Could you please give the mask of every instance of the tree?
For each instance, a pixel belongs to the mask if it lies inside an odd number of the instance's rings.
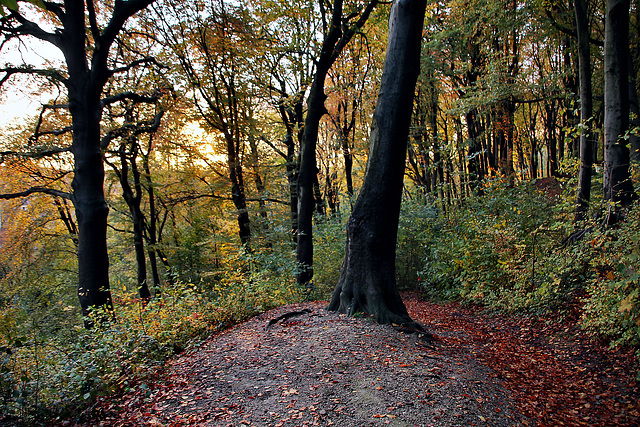
[[[140,119],[141,113],[137,107],[141,103],[157,103],[161,94],[159,91],[146,97],[141,97],[122,103],[123,112],[118,112],[114,118],[123,116],[124,124],[112,130],[103,137],[103,145],[119,137],[120,143],[117,149],[112,154],[119,159],[119,165],[105,157],[105,161],[113,170],[118,178],[122,188],[123,197],[129,209],[133,225],[134,249],[137,267],[137,284],[139,295],[143,300],[151,299],[151,294],[147,280],[147,272],[144,242],[147,219],[142,208],[143,187],[142,172],[138,165],[138,158],[142,150],[140,139],[140,135],[157,131],[166,110],[159,108],[152,120]],[[155,272],[154,279],[158,277]],[[154,286],[158,284],[155,279]]]
[[[97,10],[93,1],[66,0],[62,3],[46,2],[46,10],[40,9],[42,21],[54,21],[56,29],[48,32],[35,21],[29,20],[21,10],[13,10],[1,20],[0,31],[7,38],[20,38],[32,36],[59,49],[65,58],[66,70],[39,69],[26,65],[19,67],[8,66],[0,70],[5,73],[2,84],[15,74],[27,74],[46,77],[64,86],[67,90],[68,108],[72,122],[72,142],[70,150],[74,158],[74,177],[72,183],[72,199],[76,213],[78,232],[78,294],[83,315],[87,316],[92,308],[113,308],[109,284],[109,261],[106,241],[108,209],[104,193],[104,167],[100,145],[101,135],[100,123],[103,106],[102,93],[107,81],[117,74],[137,66],[155,62],[149,57],[142,57],[130,63],[124,64],[117,61],[111,54],[111,49],[129,19],[155,0],[115,1],[112,7]]]
[[[590,202],[592,169],[594,157],[594,142],[591,135],[590,126],[590,121],[592,117],[592,95],[590,50],[588,17],[586,0],[575,0],[574,5],[576,21],[576,29],[578,41],[580,96],[581,129],[580,136],[580,165],[576,216],[576,220],[584,220]]]
[[[330,69],[344,49],[356,33],[362,29],[374,8],[378,5],[378,0],[370,0],[363,6],[343,16],[343,0],[334,0],[328,23],[326,6],[325,2],[320,2],[321,12],[323,17],[324,37],[320,53],[315,66],[315,70],[307,101],[307,110],[301,140],[299,170],[297,186],[298,196],[298,219],[296,255],[300,268],[297,280],[300,285],[308,286],[313,276],[313,216],[315,204],[314,193],[314,185],[317,181],[316,148],[320,121],[326,112],[325,102],[326,96],[324,89],[325,81]]]
[[[398,0],[393,4],[390,19],[389,40],[379,95],[372,123],[369,158],[362,188],[348,222],[346,252],[339,280],[327,309],[353,315],[359,312],[371,313],[378,322],[404,324],[423,330],[419,325],[411,320],[397,290],[395,274],[395,255],[407,146],[415,86],[419,72],[423,22],[427,0]]]
[[[606,200],[626,206],[630,205],[635,196],[629,171],[630,155],[626,135],[629,130],[629,61],[630,57],[629,46],[629,16],[630,0],[607,0],[606,7],[605,42],[604,62],[605,66],[605,125],[604,192]],[[615,221],[615,217],[610,217],[607,221]]]
[[[170,1],[163,10],[156,10],[154,24],[161,21],[166,44],[177,61],[183,73],[177,80],[186,80],[193,97],[193,105],[209,129],[217,132],[224,141],[232,199],[237,212],[238,235],[242,244],[249,246],[251,239],[251,223],[248,210],[244,176],[243,154],[247,137],[250,130],[248,120],[252,110],[249,83],[247,77],[250,73],[251,60],[242,49],[249,45],[256,47],[258,42],[251,29],[248,10],[242,5],[236,5],[220,0],[189,3]]]

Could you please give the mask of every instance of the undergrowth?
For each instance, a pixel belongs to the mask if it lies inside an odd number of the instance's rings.
[[[512,313],[534,313],[543,317],[568,315],[576,306],[581,312],[580,325],[592,332],[609,338],[612,346],[623,345],[640,348],[640,213],[637,207],[627,210],[624,220],[612,227],[603,227],[602,214],[608,207],[596,193],[588,221],[574,225],[575,182],[563,183],[567,191],[552,196],[537,189],[533,183],[524,183],[512,188],[500,180],[485,183],[483,195],[466,199],[463,204],[451,207],[446,214],[435,218],[425,232],[426,255],[419,276],[420,289],[428,298],[449,300],[454,299],[481,304],[489,309]],[[571,243],[565,239],[576,231],[583,231],[583,237]],[[596,176],[595,186],[601,185]]]
[[[301,301],[309,297],[307,290],[300,290],[293,280],[293,262],[285,263],[280,255],[264,253],[260,255],[240,251],[225,261],[227,275],[216,281],[192,283],[176,280],[162,288],[161,293],[146,303],[140,300],[133,291],[133,286],[123,283],[115,285],[112,290],[115,308],[112,319],[91,331],[84,330],[81,322],[52,334],[37,328],[23,329],[20,336],[15,335],[16,328],[6,324],[0,330],[0,392],[3,418],[18,420],[27,425],[46,424],[52,420],[74,418],[89,408],[98,396],[127,390],[145,378],[167,359],[214,333],[266,310],[285,304]],[[7,319],[11,314],[11,308],[6,305],[3,314]]]

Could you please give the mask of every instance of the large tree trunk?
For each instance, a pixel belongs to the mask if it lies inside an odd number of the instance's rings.
[[[94,32],[93,46],[87,46],[87,35],[85,2],[75,1],[65,1],[61,27],[56,30],[56,38],[48,38],[64,53],[68,75],[65,84],[68,91],[69,109],[72,120],[73,131],[71,151],[74,157],[73,199],[78,227],[78,295],[87,328],[93,324],[88,316],[92,309],[104,309],[109,313],[113,307],[109,284],[109,261],[107,247],[107,225],[108,209],[104,194],[104,171],[100,143],[100,124],[102,112],[101,96],[104,86],[111,75],[107,65],[110,48],[128,18],[149,5],[154,0],[130,0],[126,2],[115,2],[109,22],[101,33]],[[91,58],[86,57],[91,52]]]
[[[419,71],[423,21],[426,4],[426,0],[397,0],[392,7],[390,19],[389,41],[378,100],[372,123],[369,158],[363,185],[348,222],[346,252],[339,281],[327,309],[352,315],[359,312],[371,313],[378,322],[403,324],[421,328],[409,316],[396,286],[395,267],[396,244],[408,138],[415,86]]]
[[[605,152],[604,189],[605,199],[626,206],[633,202],[634,194],[629,169],[630,153],[626,145],[627,141],[623,138],[629,127],[629,74],[628,70],[630,54],[629,49],[629,0],[607,0],[606,9],[604,65],[605,67]]]
[[[590,120],[592,116],[592,96],[590,50],[589,40],[590,36],[588,21],[586,0],[575,0],[574,4],[578,42],[579,73],[580,91],[580,114],[582,129],[580,136],[580,165],[576,215],[576,221],[584,220],[590,201],[592,169],[594,157],[594,144],[590,131],[591,127]]]
[[[82,99],[70,89],[70,109],[73,120],[73,136],[72,151],[75,161],[72,185],[73,191],[72,200],[74,204],[78,228],[78,294],[83,316],[88,317],[92,308],[112,309],[112,301],[110,292],[108,271],[109,263],[107,248],[107,219],[109,210],[105,201],[103,185],[105,172],[100,149],[100,122],[101,112],[99,92]],[[87,319],[87,326],[93,324]]]

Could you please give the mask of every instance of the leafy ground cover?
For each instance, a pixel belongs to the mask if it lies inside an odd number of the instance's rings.
[[[426,302],[413,293],[403,296],[412,315],[436,335],[435,343],[429,344],[414,334],[405,334],[391,327],[378,325],[366,318],[349,318],[324,311],[322,302],[288,305],[265,313],[212,337],[200,346],[174,359],[151,380],[137,384],[128,394],[100,399],[89,415],[74,421],[61,421],[62,425],[136,426],[319,425],[351,425],[442,426],[459,425],[524,426],[547,425],[631,426],[640,423],[639,395],[634,377],[638,367],[631,351],[614,350],[581,331],[572,317],[559,320],[486,314],[478,307]],[[270,321],[285,313],[304,309],[310,311],[269,325]]]

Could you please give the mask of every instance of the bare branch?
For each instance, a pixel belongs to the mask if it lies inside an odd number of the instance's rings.
[[[106,150],[112,140],[127,135],[127,134],[138,135],[146,133],[153,133],[158,129],[165,111],[163,110],[156,114],[153,121],[145,121],[137,123],[132,123],[126,124],[119,128],[110,131],[102,137],[100,145],[102,150]]]
[[[19,74],[25,74],[38,75],[44,77],[50,78],[56,81],[64,83],[66,82],[66,78],[57,70],[53,69],[40,69],[25,65],[26,66],[18,67],[8,66],[0,69],[0,73],[7,73],[0,80],[0,86],[2,86],[11,76]]]
[[[41,147],[41,150],[26,152],[8,151],[4,151],[0,152],[0,164],[7,157],[29,158],[38,159],[51,156],[62,153],[69,152],[71,148],[65,147],[57,147],[47,148]]]
[[[107,97],[101,100],[102,106],[109,105],[123,100],[128,99],[136,103],[148,103],[150,104],[155,102],[159,99],[159,95],[156,91],[151,95],[143,95],[138,93],[132,92],[124,92],[111,96]]]
[[[553,15],[551,10],[546,10],[546,14],[552,26],[559,31],[574,38],[578,38],[575,29],[570,28],[563,25],[556,21],[555,17]],[[600,47],[604,47],[604,41],[596,39],[590,37],[589,42],[593,45]]]
[[[279,155],[285,159],[287,159],[287,155],[283,151],[278,148],[269,140],[263,135],[262,136],[261,134],[260,139],[270,147]]]
[[[114,69],[110,71],[110,75],[112,76],[116,74],[128,71],[136,67],[144,64],[147,65],[151,64],[156,66],[160,68],[169,68],[165,65],[160,63],[153,57],[145,57],[131,62],[125,66]]]
[[[66,199],[71,199],[71,194],[67,192],[62,191],[44,187],[33,187],[21,192],[14,193],[0,194],[0,199],[11,199],[25,197],[35,193],[42,193]]]
[[[50,33],[44,30],[37,24],[27,19],[18,12],[12,11],[9,16],[20,24],[16,27],[2,25],[2,31],[14,36],[29,35],[52,44],[60,49],[60,37],[56,34]]]

